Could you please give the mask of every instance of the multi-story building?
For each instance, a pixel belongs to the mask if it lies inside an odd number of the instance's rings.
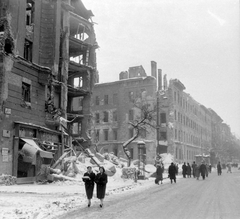
[[[202,105],[192,98],[188,93],[184,92],[185,87],[180,80],[176,79],[171,79],[168,86],[165,76],[164,80],[164,84],[163,88],[159,90],[158,100],[159,110],[159,129],[159,133],[157,151],[159,153],[167,152],[172,154],[177,162],[191,162],[195,160],[195,155],[204,153],[208,154],[211,147],[211,115],[209,111]]]
[[[41,0],[1,0],[0,5],[0,113],[0,129],[1,139],[0,148],[1,152],[0,161],[0,173],[11,174],[18,177],[34,177],[37,171],[36,165],[20,159],[20,153],[25,143],[29,143],[32,147],[37,145],[42,149],[52,152],[55,160],[66,150],[70,149],[72,139],[62,131],[58,118],[62,117],[69,121],[67,125],[71,133],[87,140],[83,144],[89,145],[87,131],[89,127],[91,94],[94,83],[97,76],[95,51],[97,47],[93,23],[90,19],[93,15],[91,11],[86,9],[80,0],[57,1]],[[77,105],[73,104],[77,101]]]
[[[121,80],[107,83],[95,84],[93,92],[92,105],[92,113],[93,117],[92,134],[93,138],[98,146],[98,150],[102,153],[107,152],[112,152],[118,156],[124,157],[123,147],[123,143],[132,137],[133,137],[134,133],[133,127],[128,123],[135,120],[140,115],[141,111],[134,104],[136,101],[146,99],[152,108],[156,103],[156,78],[151,76],[147,76],[145,71],[142,66],[136,66],[134,67],[130,67],[128,71],[122,72],[118,75]],[[156,155],[156,130],[148,127],[147,130],[142,130],[138,138],[133,141],[127,146],[133,160],[138,159],[138,150],[137,143],[142,140],[145,142],[146,152],[146,163],[153,163]]]

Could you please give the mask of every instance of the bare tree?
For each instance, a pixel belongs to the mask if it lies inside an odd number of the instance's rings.
[[[139,111],[139,114],[133,121],[129,121],[128,123],[133,129],[134,133],[132,137],[125,142],[123,144],[123,150],[128,160],[128,166],[132,165],[131,164],[131,155],[129,150],[128,149],[128,145],[132,142],[139,137],[141,130],[145,130],[147,133],[149,129],[156,129],[155,123],[156,119],[156,107],[153,106],[153,104],[150,104],[149,101],[140,99],[134,103],[133,104],[134,109],[137,111]]]

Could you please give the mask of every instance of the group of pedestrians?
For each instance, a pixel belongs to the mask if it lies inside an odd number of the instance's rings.
[[[200,176],[201,176],[204,181],[207,176],[208,178],[208,173],[211,173],[211,164],[209,165],[204,163],[206,162],[202,161],[200,165],[196,164],[195,162],[195,160],[191,166],[189,165],[191,164],[187,163],[187,166],[185,162],[184,163],[182,166],[182,170],[183,178],[186,178],[186,175],[189,179],[192,176],[198,180],[199,180]]]
[[[87,167],[87,171],[88,172],[84,173],[83,179],[82,177],[84,184],[85,182],[85,189],[88,201],[88,207],[92,206],[91,205],[91,200],[93,196],[94,186],[96,182],[97,188],[97,192],[96,190],[97,196],[97,198],[100,199],[100,206],[102,209],[103,205],[103,200],[105,196],[106,187],[107,181],[108,183],[108,178],[106,173],[104,167],[99,167],[99,173],[97,174],[93,173],[91,165]]]

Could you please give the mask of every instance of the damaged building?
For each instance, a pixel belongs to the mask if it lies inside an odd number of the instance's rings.
[[[92,129],[92,138],[100,153],[112,153],[119,157],[126,157],[124,153],[123,144],[135,134],[135,131],[130,123],[139,119],[142,112],[136,107],[135,103],[144,99],[153,106],[152,110],[156,101],[156,89],[157,87],[156,78],[152,76],[148,76],[142,66],[129,67],[128,71],[124,71],[119,74],[119,80],[112,82],[95,84],[93,92],[92,105],[93,122]],[[144,140],[145,146],[143,153],[147,157],[144,157],[146,163],[154,163],[156,152],[156,130],[149,127],[140,131],[138,138],[133,141],[127,146],[131,159],[135,160],[139,158],[138,143]]]
[[[87,10],[81,0],[64,0],[60,1],[46,0],[1,0],[0,5],[0,130],[0,174],[8,174],[18,177],[18,182],[35,181],[42,164],[51,165],[65,152],[71,151],[73,139],[78,142],[84,147],[88,147],[90,143],[88,132],[90,128],[90,111],[91,95],[94,84],[98,77],[96,67],[96,50],[98,46],[95,35],[93,23],[91,19],[94,15],[91,10]],[[65,132],[60,123],[62,120],[69,133]]]

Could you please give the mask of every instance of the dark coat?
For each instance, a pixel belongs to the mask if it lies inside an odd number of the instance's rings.
[[[192,170],[190,165],[187,165],[187,175],[190,175],[191,177],[191,172]]]
[[[177,174],[176,166],[174,165],[170,165],[168,170],[169,178],[172,179],[176,179],[176,172]]]
[[[187,174],[187,167],[184,163],[182,166],[182,174],[185,175]]]
[[[195,175],[196,170],[195,172],[196,169],[196,165],[197,167],[196,163],[193,163],[192,166],[192,173],[194,177]]]
[[[85,188],[86,194],[88,199],[92,199],[93,195],[94,186],[95,178],[95,173],[91,172],[90,175],[87,171],[85,174],[84,172],[84,176],[89,176],[90,178],[91,179],[87,179],[83,178],[83,182],[85,182]]]
[[[156,178],[159,182],[161,180],[162,181],[163,180],[163,176],[164,168],[163,166],[157,166],[156,173]]]
[[[95,181],[97,185],[97,198],[100,199],[104,199],[105,195],[106,187],[107,181],[108,183],[108,178],[106,174],[107,173],[98,173],[96,176]]]
[[[221,174],[222,170],[221,164],[217,164],[217,170],[219,174],[220,172]]]
[[[199,170],[201,174],[201,176],[205,176],[207,173],[207,169],[205,164],[201,164],[199,168]]]

